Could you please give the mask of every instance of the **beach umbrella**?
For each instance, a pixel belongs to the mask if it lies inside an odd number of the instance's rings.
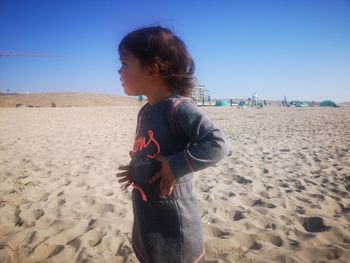
[[[322,107],[338,107],[336,103],[330,100],[325,100],[321,102],[320,105]]]

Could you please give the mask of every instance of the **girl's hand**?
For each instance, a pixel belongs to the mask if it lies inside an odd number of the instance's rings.
[[[116,178],[122,178],[117,181],[121,184],[124,183],[121,187],[122,190],[126,190],[132,183],[133,182],[132,179],[130,172],[130,168],[129,165],[125,165],[127,166],[121,166],[117,169],[125,172],[120,172],[116,174]],[[132,151],[129,151],[129,155],[132,159]]]
[[[118,180],[118,181],[121,185],[122,183],[121,188],[122,190],[126,190],[132,183],[133,182],[130,173],[130,169],[129,165],[125,165],[127,166],[122,166],[118,167],[118,170],[123,171],[116,174],[116,177],[121,179]]]
[[[163,198],[170,195],[172,191],[176,180],[171,170],[167,160],[166,157],[158,155],[154,159],[162,163],[162,167],[161,170],[156,173],[150,178],[149,183],[153,183],[154,182],[160,178],[161,179],[160,184],[160,190],[161,194],[160,197]]]

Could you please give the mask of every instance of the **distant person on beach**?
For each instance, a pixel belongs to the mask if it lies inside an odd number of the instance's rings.
[[[126,35],[119,45],[119,52],[122,66],[119,71],[126,95],[137,96],[145,95],[149,101],[140,109],[138,115],[135,139],[130,162],[128,166],[120,166],[117,174],[118,182],[122,184],[122,189],[126,189],[129,185],[133,185],[132,198],[134,217],[132,236],[132,245],[139,262],[204,262],[204,251],[202,225],[200,212],[192,184],[193,172],[200,170],[213,165],[223,158],[229,152],[224,135],[198,108],[188,96],[195,84],[194,69],[194,63],[184,43],[168,29],[159,26],[142,28]]]
[[[143,98],[143,96],[141,94],[138,98],[139,105],[140,104],[142,104]]]
[[[258,106],[258,96],[256,92],[255,92],[252,97],[252,106]]]

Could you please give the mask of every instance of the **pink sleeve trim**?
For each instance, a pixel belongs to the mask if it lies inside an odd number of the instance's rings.
[[[197,259],[195,259],[194,263],[198,263],[203,257],[205,255],[205,251],[203,249],[203,251],[199,256]]]

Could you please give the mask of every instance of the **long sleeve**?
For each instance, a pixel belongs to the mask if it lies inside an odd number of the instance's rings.
[[[177,106],[174,112],[174,121],[178,131],[188,138],[190,143],[189,147],[183,151],[167,157],[171,169],[175,177],[178,178],[188,173],[200,170],[213,165],[219,161],[228,154],[229,150],[226,140],[222,132],[214,126],[208,118],[200,112],[197,106],[190,100],[186,100]]]

